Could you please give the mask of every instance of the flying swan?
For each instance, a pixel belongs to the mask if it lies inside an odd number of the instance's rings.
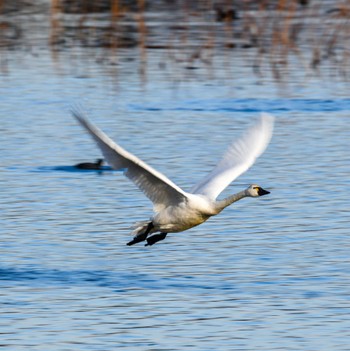
[[[188,192],[183,190],[161,173],[157,171],[110,139],[107,135],[91,123],[80,109],[73,109],[72,114],[94,139],[109,165],[115,169],[123,170],[125,175],[138,186],[153,203],[154,207],[154,215],[147,221],[135,223],[134,238],[126,245],[132,245],[143,241],[147,241],[145,246],[152,245],[166,237],[168,233],[181,232],[203,223],[212,216],[219,214],[224,208],[245,197],[258,197],[271,193],[254,184],[242,191],[221,200],[216,200],[218,196],[229,184],[253,165],[255,161],[265,150],[272,136],[274,117],[262,112],[260,119],[251,127],[235,142],[230,145],[220,161],[208,175]]]

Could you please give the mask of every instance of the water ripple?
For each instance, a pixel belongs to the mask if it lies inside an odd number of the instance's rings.
[[[350,99],[337,99],[333,100],[329,99],[258,99],[245,98],[247,99],[213,100],[208,99],[204,100],[187,100],[179,102],[164,102],[164,101],[156,106],[149,104],[128,104],[131,111],[186,111],[209,112],[234,112],[257,113],[263,111],[267,111],[278,114],[285,112],[317,112],[324,111],[331,112],[350,111]]]

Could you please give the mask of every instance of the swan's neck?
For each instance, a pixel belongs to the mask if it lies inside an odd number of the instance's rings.
[[[236,194],[230,196],[222,200],[217,201],[216,204],[216,209],[218,212],[218,213],[220,212],[225,208],[235,202],[245,197],[249,196],[246,190],[242,190],[244,191],[239,192]]]

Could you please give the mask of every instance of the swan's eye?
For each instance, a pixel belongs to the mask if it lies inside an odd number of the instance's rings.
[[[259,187],[254,187],[253,189],[257,191],[259,190]]]

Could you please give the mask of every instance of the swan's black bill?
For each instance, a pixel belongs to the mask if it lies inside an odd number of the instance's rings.
[[[258,195],[261,196],[265,195],[270,194],[270,192],[260,187],[258,191]]]

